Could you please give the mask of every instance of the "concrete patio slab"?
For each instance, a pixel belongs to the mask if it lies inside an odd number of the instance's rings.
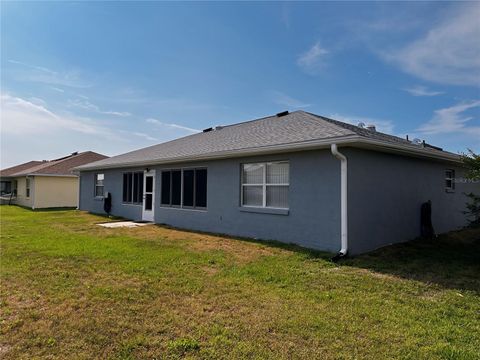
[[[146,226],[146,225],[150,225],[153,223],[149,222],[143,222],[125,221],[118,221],[120,222],[116,222],[100,223],[95,225],[97,225],[108,228],[112,228],[129,227],[127,228]]]

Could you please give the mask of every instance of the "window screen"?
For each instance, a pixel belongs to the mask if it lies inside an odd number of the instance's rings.
[[[174,170],[162,171],[161,204],[165,206],[175,206],[199,208],[206,208],[207,204],[207,169],[185,169],[181,170]]]
[[[161,204],[165,205],[169,205],[172,203],[170,202],[171,196],[171,172],[169,171],[163,171],[161,175]]]
[[[124,203],[142,204],[143,200],[143,172],[129,172],[123,174],[123,195],[122,199]]]
[[[182,205],[181,204],[181,171],[179,170],[175,170],[177,171],[172,171],[172,176],[171,174],[172,180],[171,184],[172,189],[171,194],[171,205],[178,206]]]
[[[192,207],[194,203],[194,170],[184,170],[183,173],[183,206]]]
[[[207,170],[205,169],[198,169],[196,170],[195,171],[195,206],[198,207],[207,207]]]

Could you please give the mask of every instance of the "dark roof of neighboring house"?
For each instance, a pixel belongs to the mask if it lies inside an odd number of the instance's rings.
[[[4,177],[8,177],[16,173],[33,167],[38,165],[42,163],[42,161],[30,161],[25,163],[11,167],[6,169],[0,170],[0,176]]]
[[[47,161],[32,161],[0,171],[0,177],[14,177],[30,175],[55,175],[59,176],[64,175],[74,175],[73,169],[76,167],[108,158],[107,156],[90,151],[85,151],[87,152],[76,153],[60,158]]]
[[[326,147],[333,143],[337,143],[343,146],[355,146],[360,143],[380,147],[387,147],[424,156],[453,161],[457,161],[459,156],[425,144],[416,144],[408,140],[302,111],[288,112],[283,113],[258,119],[213,129],[123,154],[80,167],[77,170],[83,170],[166,163],[185,161],[202,160],[258,154],[262,153]]]

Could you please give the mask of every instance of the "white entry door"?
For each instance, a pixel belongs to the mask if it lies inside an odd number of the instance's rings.
[[[155,189],[155,170],[151,170],[147,171],[145,169],[144,173],[143,196],[143,205],[142,220],[147,221],[154,221]]]

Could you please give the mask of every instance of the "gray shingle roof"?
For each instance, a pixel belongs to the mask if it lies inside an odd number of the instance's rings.
[[[413,146],[411,142],[391,135],[384,134],[306,112],[302,111],[296,111],[280,117],[275,115],[263,118],[226,126],[218,130],[199,133],[156,145],[137,150],[78,167],[79,170],[92,168],[130,166],[137,164],[169,162],[191,158],[198,159],[216,154],[228,153],[238,151],[259,149],[271,146],[307,143],[316,140],[324,140],[353,137],[375,139],[383,142]]]

